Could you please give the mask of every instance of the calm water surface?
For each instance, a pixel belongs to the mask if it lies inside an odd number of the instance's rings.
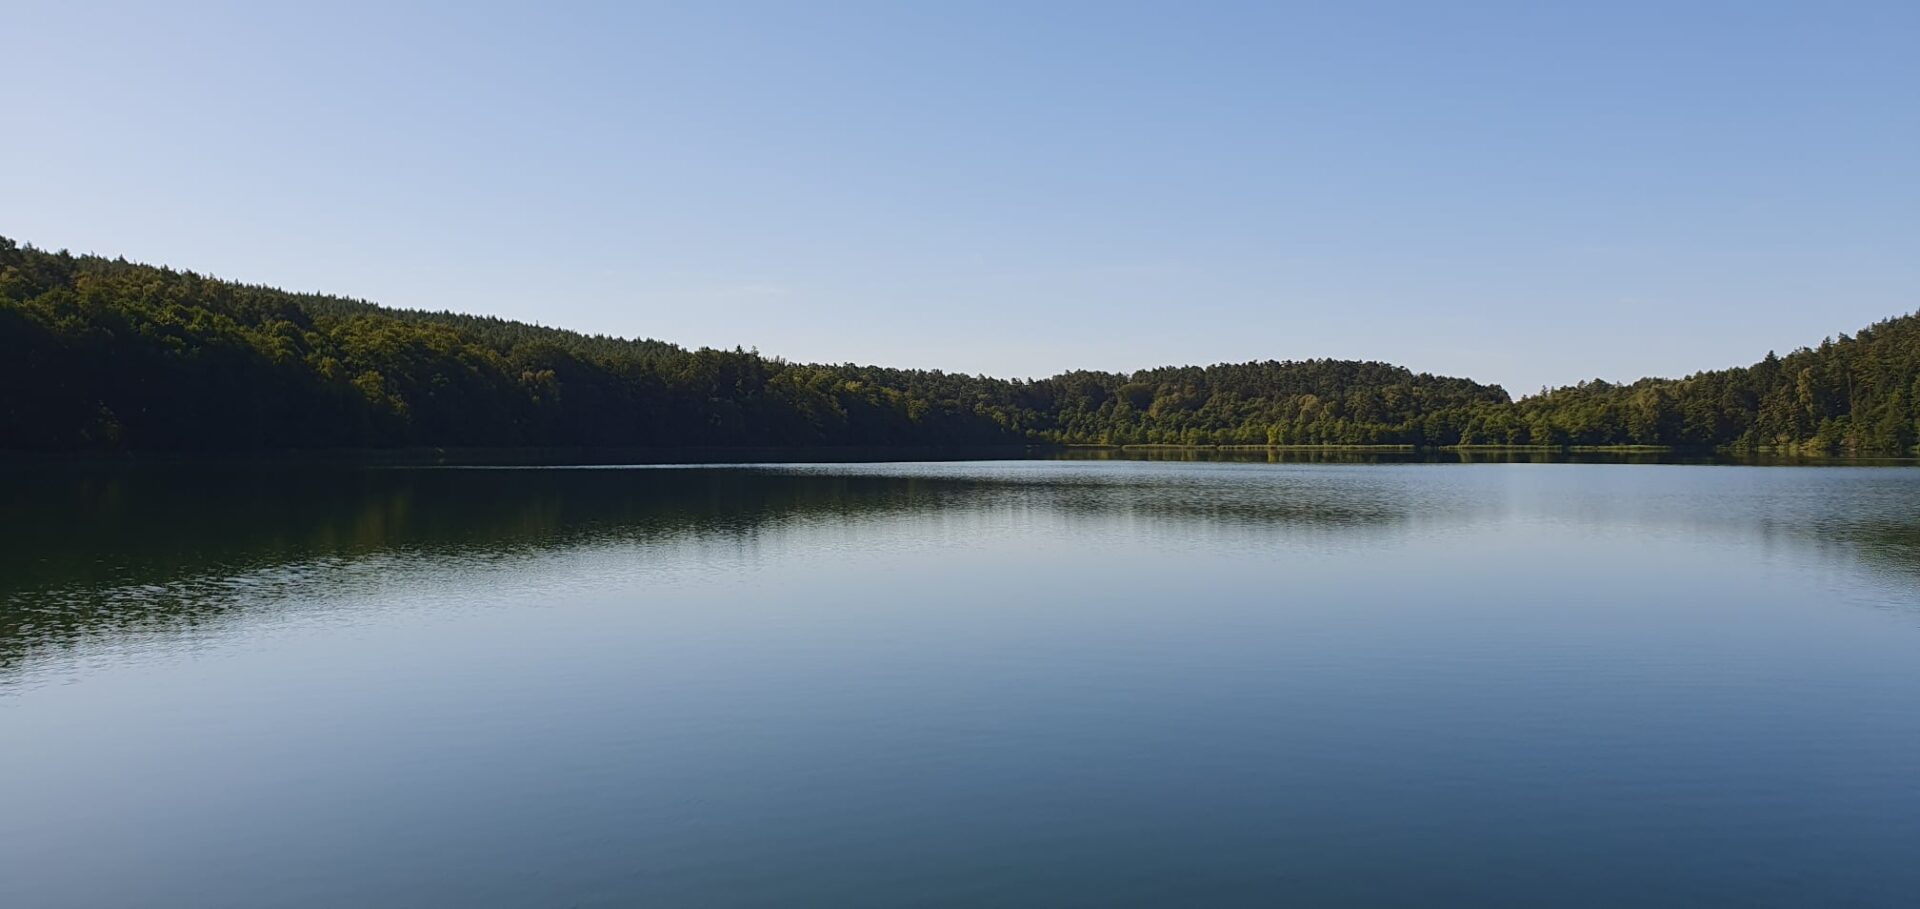
[[[1036,462],[684,468],[8,471],[0,491],[0,905],[11,907],[1293,905],[1334,906],[1915,906],[1920,888],[1920,469],[1607,465],[1310,465]]]

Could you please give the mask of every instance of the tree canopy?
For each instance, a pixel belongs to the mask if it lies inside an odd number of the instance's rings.
[[[1075,371],[1033,381],[843,364],[798,364],[744,350],[687,349],[665,342],[590,335],[491,317],[386,308],[364,301],[289,292],[116,259],[43,251],[0,237],[0,448],[35,450],[119,449],[187,451],[435,446],[506,447],[954,446],[1033,443],[1239,445],[1621,445],[1774,448],[1833,453],[1909,451],[1920,432],[1920,318],[1904,316],[1748,367],[1618,385],[1596,380],[1514,401],[1500,386],[1415,372],[1385,363],[1329,360],[1273,361],[1115,373]]]

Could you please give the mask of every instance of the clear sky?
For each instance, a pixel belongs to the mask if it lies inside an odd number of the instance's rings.
[[[1503,384],[1516,393],[1590,377],[1625,379],[1741,364],[1920,307],[1920,3],[1006,3],[854,2],[459,5],[236,3],[224,5],[0,2],[7,80],[0,144],[0,233],[43,247],[100,252],[286,287],[360,296],[391,305],[490,313],[592,331],[788,356],[1033,377],[1069,369],[1318,357],[1379,359]]]

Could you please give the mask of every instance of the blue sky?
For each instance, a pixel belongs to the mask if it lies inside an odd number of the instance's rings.
[[[8,40],[7,140],[0,143],[0,232],[39,246],[116,254],[250,281],[700,345],[752,347],[796,360],[855,361],[1015,376],[1269,358],[1362,357],[1501,383],[1517,393],[1592,377],[1625,379],[1741,364],[1920,306],[1920,3],[1382,4],[759,3],[450,5],[0,3]]]

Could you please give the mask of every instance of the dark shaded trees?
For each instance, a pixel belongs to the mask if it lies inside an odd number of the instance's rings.
[[[951,446],[1028,443],[1239,445],[1644,445],[1789,449],[1814,453],[1906,451],[1920,439],[1920,320],[1906,316],[1745,368],[1619,385],[1597,380],[1513,401],[1502,388],[1372,362],[1317,360],[1158,368],[1128,374],[1078,371],[1030,381],[851,365],[795,364],[743,350],[687,350],[665,342],[594,336],[489,317],[389,309],[362,301],[281,291],[118,260],[43,251],[0,239],[0,449],[210,450],[427,446]]]

